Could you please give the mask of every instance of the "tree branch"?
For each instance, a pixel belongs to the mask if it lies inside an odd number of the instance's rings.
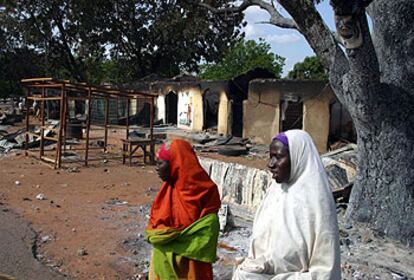
[[[334,35],[325,23],[311,1],[303,0],[277,0],[296,22],[300,31],[316,54],[320,59],[325,68],[329,70],[329,78],[331,85],[340,101],[344,104],[350,101],[349,96],[344,91],[342,86],[343,78],[349,71],[349,63],[344,51],[340,48]]]
[[[198,5],[205,8],[209,10],[213,13],[217,14],[228,13],[240,13],[247,9],[249,7],[253,5],[250,0],[244,0],[243,3],[238,6],[234,6],[225,8],[219,8],[213,7],[206,3],[202,2],[198,3]]]
[[[377,99],[377,94],[380,87],[380,69],[378,59],[368,26],[367,16],[366,15],[364,5],[366,1],[359,3],[357,7],[351,7],[352,14],[346,13],[350,19],[347,25],[354,35],[349,39],[351,40],[358,37],[362,38],[362,44],[355,48],[350,48],[346,50],[348,57],[349,65],[350,69],[349,74],[346,78],[357,90],[355,90],[353,95],[357,103],[374,104]],[[350,6],[349,1],[341,0],[332,0],[331,3],[335,12],[340,11],[340,12],[349,11]]]
[[[328,69],[330,69],[336,59],[340,59],[342,63],[347,64],[347,60],[345,55],[338,45],[336,41],[335,37],[326,25],[318,12],[314,6],[310,1],[300,0],[278,0],[278,1],[292,17],[296,22],[300,31],[305,37],[312,48],[319,57],[323,65]]]
[[[379,65],[377,57],[369,29],[365,11],[364,4],[370,1],[363,1],[363,3],[359,3],[356,8],[355,6],[351,7],[349,4],[350,1],[340,0],[332,0],[331,4],[335,12],[338,11],[346,11],[352,9],[353,14],[346,14],[352,16],[352,20],[350,24],[354,23],[356,25],[358,24],[360,27],[360,34],[362,37],[362,45],[358,48],[347,50],[348,56],[350,62],[351,70],[356,71],[359,75],[363,75],[372,79],[372,81],[379,82]]]
[[[267,24],[274,25],[270,20],[268,21],[262,21],[256,22],[253,24]]]
[[[240,13],[247,9],[248,7],[253,6],[257,6],[267,11],[271,15],[270,23],[277,26],[282,27],[280,28],[299,29],[295,21],[291,19],[283,17],[272,4],[270,4],[262,0],[244,0],[239,6],[235,6],[224,8],[219,8],[213,7],[203,2],[200,2],[199,5],[209,10],[214,13]]]

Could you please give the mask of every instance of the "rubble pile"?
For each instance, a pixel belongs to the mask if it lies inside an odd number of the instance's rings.
[[[2,132],[0,138],[0,154],[6,154],[12,150],[18,149],[22,149],[25,147],[26,139],[26,129],[20,129],[12,133],[8,133],[7,130],[1,130]],[[59,121],[49,120],[47,123],[48,128],[43,131],[43,136],[53,136],[54,134],[53,130],[59,125]],[[28,137],[28,147],[31,148],[39,146],[40,142],[40,138],[29,134]],[[35,134],[40,135],[41,131],[40,127],[33,127],[30,131]],[[53,143],[45,140],[45,145]]]
[[[231,136],[227,137],[214,135],[210,135],[206,133],[202,134],[198,134],[193,136],[193,140],[196,144],[193,145],[196,150],[202,152],[216,152],[222,155],[231,156],[240,156],[248,154],[249,150],[252,146],[250,141],[247,139]]]
[[[1,101],[0,108],[0,125],[13,125],[16,123],[21,123],[24,118],[23,112],[22,112],[21,108],[19,108],[15,101],[9,99],[2,102]]]

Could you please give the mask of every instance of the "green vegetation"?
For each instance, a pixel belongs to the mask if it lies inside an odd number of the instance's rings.
[[[270,51],[270,45],[261,39],[258,43],[252,40],[244,41],[240,41],[234,44],[234,46],[230,48],[225,52],[224,56],[218,63],[206,64],[200,66],[200,72],[199,76],[203,79],[218,80],[231,79],[247,72],[255,68],[259,67],[267,69],[274,73],[276,77],[280,78],[284,64],[285,58],[275,54]]]
[[[34,0],[30,1],[20,0],[0,0],[0,65],[4,65],[4,59],[13,57],[14,62],[19,61],[26,64],[18,64],[19,70],[1,66],[0,80],[17,85],[20,79],[29,76],[49,76],[62,79],[99,84],[104,82],[119,83],[133,81],[153,73],[167,77],[172,77],[183,71],[196,72],[200,61],[217,61],[234,40],[240,37],[239,27],[242,23],[243,15],[229,15],[225,17],[213,14],[207,14],[196,2],[175,0],[169,1],[158,0],[150,1],[128,0],[107,1],[63,0]],[[30,59],[21,56],[21,50],[32,55]],[[219,0],[218,3],[225,3],[225,0]],[[8,73],[15,70],[20,73]],[[34,71],[25,71],[26,68]]]
[[[320,60],[317,56],[314,56],[310,57],[306,57],[303,62],[296,63],[294,66],[293,70],[288,73],[288,78],[291,79],[299,79],[303,80],[308,79],[318,79],[327,80],[328,78],[327,74],[323,66],[320,61]]]

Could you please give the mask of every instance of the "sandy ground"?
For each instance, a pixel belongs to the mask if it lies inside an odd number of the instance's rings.
[[[0,194],[0,202],[3,206],[11,209],[18,214],[25,220],[30,221],[32,227],[38,234],[37,258],[62,273],[78,279],[125,279],[139,272],[133,263],[126,261],[127,257],[134,255],[123,248],[122,242],[141,233],[145,225],[139,211],[131,211],[132,207],[138,208],[152,201],[160,184],[153,167],[132,167],[124,166],[117,162],[100,163],[73,173],[63,170],[54,170],[34,159],[20,155],[0,158],[1,173]],[[42,194],[47,198],[43,200],[36,199],[37,194]]]

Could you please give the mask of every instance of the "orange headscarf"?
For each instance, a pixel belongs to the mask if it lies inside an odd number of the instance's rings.
[[[148,229],[155,229],[170,228],[183,229],[190,225],[207,214],[218,212],[220,205],[220,199],[218,189],[216,185],[201,166],[194,151],[189,143],[183,140],[173,140],[170,146],[169,154],[170,154],[169,166],[170,170],[170,181],[163,183],[159,192],[153,203],[149,222]]]

